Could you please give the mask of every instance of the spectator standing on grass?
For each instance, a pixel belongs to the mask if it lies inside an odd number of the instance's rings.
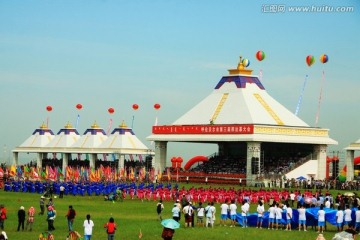
[[[162,212],[164,208],[164,206],[161,199],[160,199],[158,203],[157,204],[156,210],[158,215],[159,220],[161,221],[162,219]]]
[[[24,209],[25,209],[22,205],[18,211],[18,224],[17,231],[19,231],[21,226],[22,230],[23,232],[24,230],[24,225],[25,221],[26,213]]]
[[[235,227],[237,210],[237,204],[236,206],[235,201],[234,198],[231,202],[230,207],[229,205],[230,212],[230,216],[231,222],[230,227]]]
[[[44,215],[45,209],[45,197],[43,196],[40,197],[40,203],[39,201],[40,206],[40,210],[39,215]]]
[[[204,221],[205,209],[202,205],[202,202],[199,202],[199,205],[196,210],[197,214],[197,225],[203,227],[204,227]]]
[[[247,214],[248,216],[249,209],[250,207],[247,201],[248,200],[243,200],[242,204],[241,209],[242,220],[243,228],[246,227],[244,228],[248,227]]]
[[[317,214],[318,216],[318,233],[323,233],[325,226],[325,211],[323,210],[324,206],[322,203],[320,206],[320,209]]]
[[[117,230],[117,226],[116,225],[113,217],[110,217],[109,221],[104,226],[105,229],[106,227],[107,236],[108,238],[106,239],[110,240],[114,240],[115,232]]]
[[[68,227],[69,231],[73,231],[73,225],[76,214],[76,211],[74,210],[72,205],[70,205],[67,213],[65,217],[67,217]]]
[[[227,200],[226,200],[221,204],[220,208],[221,212],[219,213],[221,214],[220,217],[220,225],[226,226],[226,222],[228,218],[228,214],[230,211],[229,205],[227,204]]]
[[[343,231],[343,226],[344,212],[343,212],[341,207],[339,204],[338,209],[336,213],[336,219],[338,233],[339,232]]]
[[[307,231],[306,222],[306,210],[304,206],[305,205],[300,205],[302,206],[298,209],[299,217],[299,231],[301,231],[301,226],[303,226],[304,231]]]
[[[63,198],[64,193],[65,189],[65,188],[62,184],[59,189],[60,191],[59,198]]]
[[[260,199],[258,202],[257,211],[257,228],[262,228],[263,218],[264,211],[265,211],[263,203]]]
[[[279,228],[279,225],[281,230],[282,211],[283,211],[281,207],[280,208],[279,203],[277,203],[275,209],[275,214],[276,230],[280,229]]]
[[[191,202],[190,202],[183,208],[183,212],[185,217],[185,227],[191,227],[192,225],[192,220],[194,211],[191,205]]]
[[[180,212],[181,212],[180,208],[179,208],[177,203],[174,203],[174,207],[172,209],[172,215],[174,220],[178,222],[179,222],[180,218]]]
[[[286,211],[286,224],[285,231],[291,231],[291,222],[293,215],[293,211],[291,207],[287,206]]]
[[[273,202],[270,206],[269,211],[268,209],[269,213],[268,226],[268,229],[274,229],[275,225],[275,202]]]
[[[31,206],[28,211],[28,218],[26,224],[26,229],[27,231],[29,226],[30,227],[30,231],[32,231],[32,228],[34,220],[35,212],[35,208],[32,206]]]
[[[346,209],[344,211],[344,225],[348,225],[352,223],[352,211],[349,206],[350,205],[346,205]]]
[[[55,217],[56,219],[56,213],[55,209],[51,206],[49,206],[48,209],[47,215],[48,227],[48,231],[52,231],[55,230],[54,223]]]
[[[90,240],[91,238],[94,225],[93,221],[89,218],[91,218],[89,213],[88,215],[87,213],[86,218],[86,219],[83,224],[84,230],[84,240]]]
[[[358,231],[360,230],[360,206],[358,206],[355,212],[355,230]]]
[[[209,202],[207,207],[205,209],[206,223],[206,227],[210,227],[209,226],[213,227],[214,220],[213,219],[213,214],[214,214],[212,210],[212,203]]]
[[[4,230],[4,225],[5,221],[7,218],[7,211],[4,205],[2,203],[0,206],[0,226],[1,230]]]

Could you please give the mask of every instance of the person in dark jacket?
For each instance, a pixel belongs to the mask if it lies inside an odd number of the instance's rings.
[[[20,225],[22,229],[23,232],[24,230],[24,225],[25,221],[26,213],[23,206],[22,205],[18,211],[18,224],[17,231],[21,230],[20,229]]]

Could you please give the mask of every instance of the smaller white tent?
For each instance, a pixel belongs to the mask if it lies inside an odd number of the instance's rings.
[[[19,148],[37,148],[44,147],[54,138],[54,134],[51,129],[47,129],[49,128],[43,123],[40,127],[35,130],[32,135],[19,146]]]
[[[107,136],[104,130],[98,126],[95,121],[95,123],[90,127],[92,128],[88,128],[75,144],[71,147],[74,148],[80,148],[85,149],[94,148],[98,148],[107,138]]]
[[[121,150],[122,153],[143,153],[149,150],[137,137],[133,131],[132,129],[127,127],[124,121],[123,121],[121,125],[117,128],[116,128],[112,131],[110,136],[99,146],[99,148],[104,149],[117,149]]]
[[[56,136],[49,142],[46,147],[49,148],[66,148],[70,147],[76,143],[80,138],[80,136],[77,130],[75,128],[74,129],[70,123],[67,123],[64,127],[63,129],[60,129]]]

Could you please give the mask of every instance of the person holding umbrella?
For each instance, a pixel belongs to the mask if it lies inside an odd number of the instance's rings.
[[[176,229],[180,227],[180,223],[172,219],[166,219],[162,221],[161,224],[164,228],[163,227],[162,235],[161,235],[164,240],[172,240],[173,236],[174,236],[175,230]]]

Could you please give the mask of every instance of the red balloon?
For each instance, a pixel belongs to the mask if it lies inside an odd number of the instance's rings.
[[[78,110],[81,110],[83,106],[81,105],[83,104],[77,104],[76,107]]]
[[[50,112],[51,110],[52,112],[52,105],[51,107],[50,105],[46,107],[46,110]]]
[[[113,114],[115,110],[113,109],[115,108],[110,107],[109,109],[108,107],[108,112],[111,114]]]
[[[139,108],[138,104],[133,104],[132,107],[135,111],[136,110]]]
[[[154,107],[156,110],[160,109],[161,105],[160,107],[160,104],[156,103],[155,105],[154,103]]]

